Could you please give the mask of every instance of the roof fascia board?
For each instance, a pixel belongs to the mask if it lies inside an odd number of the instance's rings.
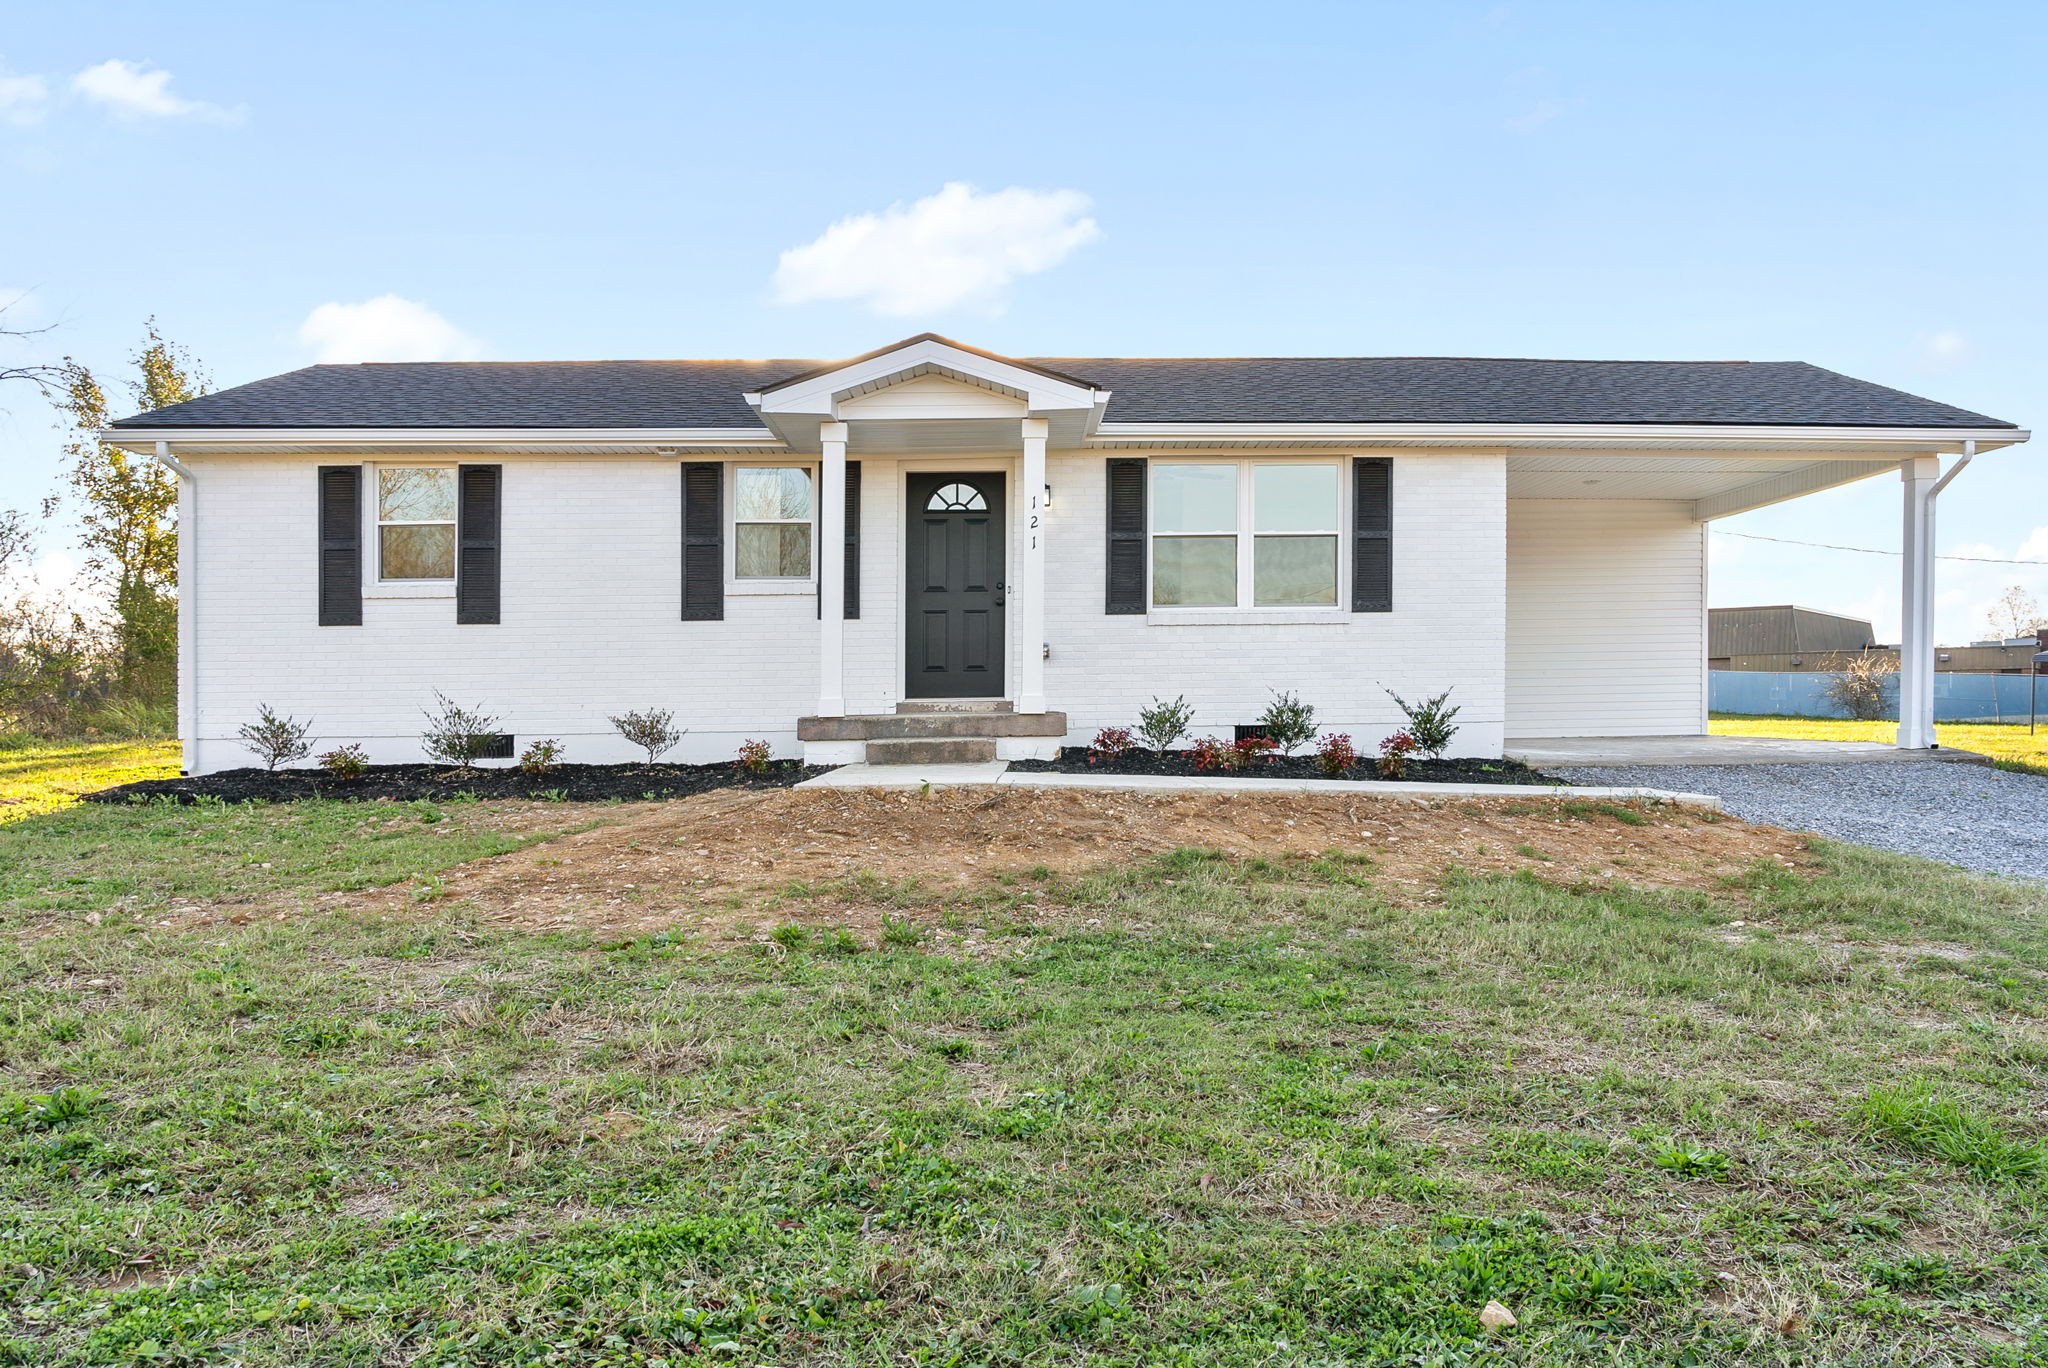
[[[299,445],[328,448],[405,445],[430,447],[495,446],[614,446],[625,447],[674,446],[679,448],[753,446],[780,450],[785,444],[772,433],[759,428],[716,429],[418,428],[261,428],[138,427],[101,429],[95,438],[115,447],[152,447],[159,441],[193,445]]]
[[[933,339],[921,339],[908,345],[862,359],[773,389],[745,394],[746,403],[763,414],[806,415],[838,421],[837,393],[882,381],[898,373],[929,364],[976,377],[1026,395],[1027,408],[1033,413],[1091,409],[1107,399],[1107,393],[1059,380],[1045,373]]]
[[[2030,431],[2011,428],[1991,429],[1718,424],[1316,423],[1238,423],[1102,422],[1094,432],[1099,440],[1310,439],[1382,442],[1468,440],[1479,443],[1604,442],[1625,445],[1647,442],[1752,442],[1767,445],[1867,443],[1880,446],[1959,447],[1965,440],[1976,440],[1980,450],[2028,442]]]

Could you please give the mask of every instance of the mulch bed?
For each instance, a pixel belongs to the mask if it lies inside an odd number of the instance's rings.
[[[1339,775],[1326,774],[1312,756],[1270,757],[1243,769],[1196,769],[1189,751],[1177,750],[1160,753],[1140,748],[1114,761],[1092,760],[1086,747],[1064,747],[1053,761],[1015,761],[1010,764],[1011,771],[1083,774],[1142,775],[1283,779],[1335,779],[1368,783],[1382,780],[1371,757]],[[1517,761],[1505,759],[1458,758],[1438,760],[1410,759],[1401,778],[1405,782],[1448,782],[1532,785],[1555,785],[1563,782]]]
[[[701,765],[563,764],[542,775],[529,775],[514,767],[479,768],[468,773],[442,766],[419,764],[369,766],[359,778],[343,780],[311,768],[270,772],[256,767],[222,771],[205,776],[139,781],[83,795],[83,802],[120,803],[162,798],[188,805],[203,797],[228,802],[286,802],[309,799],[348,800],[441,801],[467,795],[483,799],[541,799],[559,801],[674,799],[727,788],[766,789],[788,788],[825,770],[788,761],[773,764],[765,774],[749,774],[727,762]]]

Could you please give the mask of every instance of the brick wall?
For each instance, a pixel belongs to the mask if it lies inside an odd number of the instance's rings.
[[[728,593],[723,622],[681,622],[677,461],[659,458],[485,458],[504,464],[501,624],[457,627],[452,598],[366,598],[361,628],[317,627],[314,468],[334,456],[185,457],[199,474],[190,598],[197,663],[188,764],[201,771],[252,763],[233,735],[265,703],[314,722],[320,748],[358,740],[378,762],[417,760],[421,712],[437,691],[493,712],[521,741],[557,736],[574,762],[636,759],[605,719],[629,707],[668,706],[690,730],[674,759],[728,759],[742,739],[758,736],[795,755],[795,718],[815,709],[817,630],[813,595]],[[1396,456],[1394,613],[1337,613],[1317,624],[1175,625],[1103,614],[1103,455],[1053,452],[1047,466],[1056,498],[1048,520],[1048,705],[1069,712],[1076,743],[1102,725],[1127,724],[1153,695],[1186,694],[1201,729],[1224,734],[1262,709],[1275,688],[1299,690],[1326,729],[1349,731],[1363,751],[1402,723],[1381,683],[1410,696],[1456,686],[1462,754],[1498,754],[1503,736],[1507,583],[1505,464],[1499,456]],[[845,689],[849,711],[888,712],[898,697],[902,668],[900,603],[903,463],[863,456],[862,618],[846,624]],[[1004,468],[1007,461],[963,458],[956,468]],[[1012,635],[1009,680],[1026,646]]]

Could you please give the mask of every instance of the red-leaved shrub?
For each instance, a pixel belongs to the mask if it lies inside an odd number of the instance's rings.
[[[1131,729],[1120,727],[1104,727],[1097,732],[1089,748],[1088,759],[1091,764],[1103,764],[1114,763],[1136,749],[1137,742]]]
[[[1358,755],[1348,734],[1329,733],[1324,735],[1319,741],[1315,756],[1318,766],[1326,775],[1337,777],[1346,773],[1358,763]]]
[[[1398,731],[1382,741],[1377,766],[1379,774],[1385,779],[1399,779],[1404,775],[1407,761],[1418,747],[1415,738],[1406,731]]]

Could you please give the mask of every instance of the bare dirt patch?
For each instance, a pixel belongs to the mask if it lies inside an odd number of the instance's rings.
[[[455,904],[483,919],[540,928],[586,928],[614,937],[683,926],[717,936],[756,934],[765,919],[826,920],[860,934],[878,932],[884,918],[1036,871],[1067,874],[1127,864],[1182,847],[1206,847],[1237,857],[1362,853],[1372,856],[1371,879],[1396,902],[1428,899],[1451,867],[1492,872],[1532,868],[1549,880],[1713,889],[1759,862],[1808,864],[1804,837],[1669,806],[1599,807],[1520,797],[1511,801],[1306,794],[1142,794],[1098,791],[962,788],[919,793],[852,790],[723,791],[671,803],[607,810],[605,824],[538,846],[444,870],[438,907]],[[391,910],[420,909],[404,886],[349,897],[350,901]],[[555,811],[572,823],[582,816],[571,807]]]

